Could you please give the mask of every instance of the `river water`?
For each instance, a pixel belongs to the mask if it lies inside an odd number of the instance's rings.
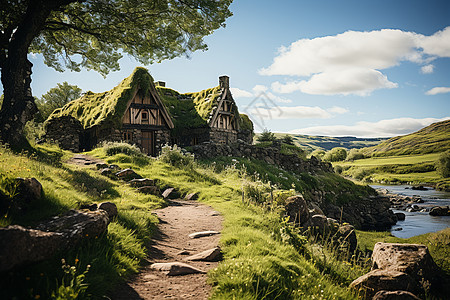
[[[401,212],[406,215],[406,219],[403,221],[398,221],[397,224],[392,227],[391,231],[392,235],[401,238],[406,238],[431,232],[435,232],[450,227],[450,216],[430,216],[428,212],[409,212],[397,210],[392,210],[395,212]],[[413,190],[407,185],[371,185],[374,189],[381,188],[386,189],[391,193],[399,194],[408,196],[419,195],[425,202],[416,204],[421,207],[446,206],[450,206],[450,193],[435,190],[430,188],[424,191],[418,190]]]

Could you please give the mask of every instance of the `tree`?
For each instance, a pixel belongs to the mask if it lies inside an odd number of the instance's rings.
[[[436,168],[436,169],[440,175],[444,178],[446,178],[450,177],[450,151],[445,151],[447,152],[442,153],[439,157],[435,164]]]
[[[294,145],[294,140],[292,136],[287,134],[281,138],[280,141],[283,143],[290,145]]]
[[[56,87],[52,88],[45,94],[39,99],[36,102],[38,108],[43,121],[47,119],[50,114],[56,109],[62,107],[71,101],[76,99],[80,97],[82,91],[79,87],[75,85],[71,85],[66,82],[61,83],[63,84],[58,83]]]
[[[345,148],[339,147],[335,147],[329,151],[323,156],[323,160],[326,161],[332,162],[341,161],[345,160],[347,156],[347,152]]]
[[[275,141],[276,137],[275,139],[274,133],[270,132],[270,130],[264,129],[262,133],[257,137],[257,141],[260,142],[271,142]]]
[[[352,161],[360,159],[364,159],[365,157],[364,155],[359,149],[353,148],[354,149],[350,149],[347,155],[346,160],[348,161]]]
[[[47,65],[59,71],[65,68],[78,72],[82,68],[98,71],[104,76],[111,70],[119,70],[119,60],[123,54],[129,54],[145,65],[182,55],[189,55],[192,51],[208,49],[202,38],[224,25],[225,19],[232,15],[228,7],[233,0],[117,0],[113,1],[101,0],[0,0],[0,57],[1,79],[4,91],[4,99],[0,114],[0,140],[19,147],[23,140],[23,129],[27,121],[32,119],[37,110],[30,88],[32,65],[27,58],[28,53],[37,53],[42,54]]]

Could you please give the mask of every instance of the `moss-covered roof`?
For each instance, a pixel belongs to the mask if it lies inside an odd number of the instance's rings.
[[[79,120],[85,129],[91,128],[98,125],[102,126],[120,126],[124,114],[127,108],[127,104],[135,94],[138,88],[142,90],[145,94],[150,93],[151,85],[153,81],[152,77],[145,68],[137,67],[130,76],[124,79],[120,84],[109,91],[100,93],[87,92],[80,98],[70,102],[63,107],[54,111],[47,120],[67,115],[72,116]]]
[[[240,114],[240,117],[239,126],[241,130],[248,130],[253,131],[254,129],[253,123],[248,116],[249,115],[244,114]]]

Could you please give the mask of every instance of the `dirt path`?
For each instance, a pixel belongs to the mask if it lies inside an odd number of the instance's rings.
[[[185,262],[186,252],[192,255],[218,246],[219,235],[205,237],[194,239],[187,236],[191,233],[210,230],[217,231],[221,230],[222,217],[210,207],[194,201],[178,200],[172,200],[169,206],[155,211],[160,220],[159,231],[154,235],[149,249],[148,262],[138,275],[125,284],[121,285],[114,293],[111,298],[115,300],[136,299],[207,299],[211,291],[211,287],[206,284],[207,274],[193,274],[178,276],[168,276],[161,272],[150,269],[151,263],[168,262],[183,262],[205,271],[209,271],[217,266],[218,262],[203,262],[199,261]],[[185,254],[181,254],[183,250]]]
[[[72,164],[83,166],[89,166],[94,165],[98,163],[105,163],[104,161],[98,158],[97,158],[83,154],[75,154],[74,156],[67,161],[67,163]]]

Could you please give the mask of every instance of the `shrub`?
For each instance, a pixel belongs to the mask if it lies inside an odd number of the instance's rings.
[[[450,151],[446,151],[440,155],[435,165],[438,172],[442,177],[446,178],[450,177]]]
[[[323,160],[326,161],[332,162],[341,161],[345,160],[347,156],[347,152],[345,148],[339,147],[335,147],[329,151],[323,156]]]
[[[287,144],[283,142],[281,145],[281,153],[284,154],[293,155],[297,155],[299,158],[306,159],[306,154],[304,150],[297,146],[292,144]]]
[[[270,130],[264,129],[262,133],[257,137],[257,141],[260,142],[272,142],[276,140],[274,133],[270,132]]]
[[[105,151],[106,155],[111,156],[121,153],[131,156],[133,156],[140,157],[145,156],[136,145],[131,145],[127,143],[123,142],[104,142],[102,145]]]
[[[281,142],[289,145],[294,145],[294,141],[292,136],[286,134],[285,136],[280,139]]]
[[[360,159],[364,159],[365,157],[363,153],[358,149],[350,149],[350,150],[347,155],[346,160],[348,161],[352,161]]]
[[[311,156],[313,156],[319,159],[322,159],[326,153],[324,150],[320,149],[318,149],[314,150],[311,154]]]
[[[158,159],[173,166],[180,168],[193,168],[194,162],[194,155],[187,152],[184,153],[181,148],[179,148],[176,144],[172,147],[168,145],[166,145],[162,147],[161,153]]]

